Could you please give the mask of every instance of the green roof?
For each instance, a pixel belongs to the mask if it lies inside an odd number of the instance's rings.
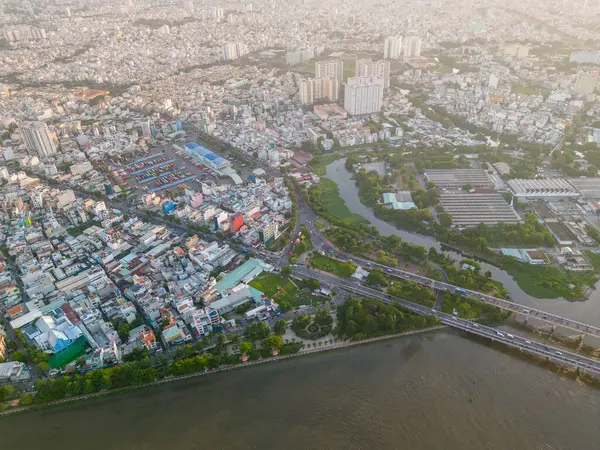
[[[230,289],[238,285],[242,280],[251,281],[249,278],[253,279],[270,266],[266,263],[260,260],[253,258],[251,258],[243,264],[235,269],[225,276],[215,285],[215,289],[220,292]]]

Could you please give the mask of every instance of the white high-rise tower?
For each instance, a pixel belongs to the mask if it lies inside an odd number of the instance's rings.
[[[402,37],[387,37],[384,42],[384,50],[383,59],[397,59],[400,57],[402,46]]]
[[[21,124],[19,127],[27,148],[29,152],[35,152],[41,160],[42,159],[57,153],[57,146],[53,135],[49,130],[47,126],[44,122],[30,122]]]

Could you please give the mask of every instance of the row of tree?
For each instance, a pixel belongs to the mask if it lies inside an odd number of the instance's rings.
[[[350,298],[337,308],[337,325],[334,333],[343,338],[360,339],[424,328],[436,325],[438,321],[436,317],[431,315],[419,316],[395,304],[387,305],[378,300],[366,298],[362,299]]]

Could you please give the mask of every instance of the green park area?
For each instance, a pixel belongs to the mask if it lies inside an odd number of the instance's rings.
[[[349,277],[354,273],[356,269],[355,265],[349,262],[342,262],[325,256],[319,255],[313,255],[310,260],[310,265],[315,268],[338,276],[345,277]]]
[[[337,336],[347,339],[360,339],[427,328],[438,324],[437,318],[432,315],[423,316],[415,314],[396,304],[385,304],[378,300],[367,298],[360,299],[350,298],[337,308],[337,326],[334,332]]]
[[[326,178],[322,178],[319,184],[311,187],[306,193],[306,200],[316,213],[333,222],[342,224],[353,225],[368,224],[368,221],[358,214],[352,214],[340,196],[337,184],[333,181]]]
[[[325,302],[326,298],[321,296],[313,295],[312,292],[320,287],[318,281],[314,280],[291,280],[290,278],[272,273],[266,273],[251,281],[249,285],[259,290],[279,304],[280,309],[284,312],[303,305],[315,305]]]

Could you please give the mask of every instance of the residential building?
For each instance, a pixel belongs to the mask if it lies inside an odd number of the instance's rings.
[[[344,79],[343,72],[344,72],[343,61],[339,60],[326,60],[322,61],[315,61],[315,78],[329,78],[335,80],[342,84]]]
[[[56,154],[57,152],[56,136],[52,133],[50,131],[44,122],[30,122],[28,123],[24,123],[19,126],[20,131],[29,152],[35,152],[40,159]]]
[[[93,170],[93,166],[92,165],[89,161],[85,161],[85,162],[79,164],[75,164],[70,167],[70,170],[73,175],[81,175]]]
[[[422,42],[420,37],[415,35],[409,35],[404,39],[404,43],[403,56],[405,58],[419,57],[421,54],[421,48]]]
[[[360,115],[377,113],[381,110],[383,97],[384,85],[384,79],[372,76],[370,77],[353,77],[348,79],[348,82],[345,86],[344,103],[344,109],[351,115]]]
[[[222,47],[222,59],[226,61],[230,60],[234,60],[239,58],[245,55],[250,52],[249,51],[248,47],[245,43],[239,42],[235,43],[231,43],[227,44]]]
[[[387,37],[384,42],[384,47],[383,58],[388,59],[398,59],[400,56],[402,48],[402,37]]]
[[[390,61],[386,60],[381,60],[374,63],[370,58],[356,59],[355,74],[356,77],[364,77],[375,76],[383,79],[384,83],[384,90],[389,89],[390,77]]]
[[[299,84],[299,94],[300,100],[303,104],[308,105],[312,104],[318,100],[327,99],[330,101],[335,102],[339,101],[340,83],[335,78],[315,78],[317,79],[302,80]]]

